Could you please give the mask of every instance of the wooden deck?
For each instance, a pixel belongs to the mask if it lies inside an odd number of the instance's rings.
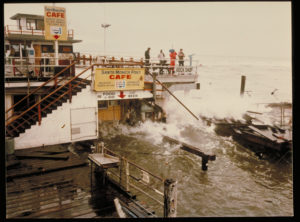
[[[103,185],[102,175],[96,172],[92,181],[88,158],[88,152],[82,153],[78,155],[69,152],[66,146],[54,146],[50,147],[38,148],[23,150],[16,150],[14,155],[8,156],[6,164],[6,219],[17,218],[25,219],[30,218],[118,218],[113,199],[117,197],[130,209],[133,203],[132,199],[121,192],[114,184],[108,183]],[[145,217],[148,215],[139,210],[139,216]]]

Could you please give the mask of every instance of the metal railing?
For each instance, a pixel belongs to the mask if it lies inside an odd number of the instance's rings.
[[[108,168],[105,172],[106,176],[116,184],[125,191],[145,196],[164,208],[162,210],[164,217],[172,217],[176,216],[177,200],[177,181],[173,181],[172,179],[165,179],[158,176],[154,174],[142,167],[122,156],[106,148],[105,148],[103,144],[98,144],[96,147],[96,152],[101,153],[104,155],[107,154],[119,158],[120,163],[118,168]]]
[[[57,58],[49,56],[35,57],[15,57],[9,56],[11,57],[5,57],[4,61],[5,67],[5,77],[18,77],[22,76],[24,77],[36,75],[35,76],[43,75],[41,76],[48,75],[53,75],[54,73],[54,68],[57,67],[66,67],[74,61],[74,59],[72,58],[65,58],[61,57]],[[61,60],[68,61],[68,65],[55,65],[55,60]],[[37,65],[36,63],[37,59],[39,61]]]
[[[5,111],[6,114],[15,107],[30,96],[46,85],[52,81],[54,81],[54,86],[57,88],[39,101],[21,113],[16,116],[9,116],[6,120],[6,126],[7,126],[17,119],[23,116],[27,113],[37,107],[38,111],[35,115],[39,115],[38,116],[39,125],[41,122],[41,112],[48,108],[48,107],[61,98],[67,93],[69,93],[70,100],[71,100],[72,92],[72,88],[74,88],[78,86],[83,80],[82,80],[77,84],[74,86],[70,85],[72,81],[77,78],[81,75],[86,71],[92,67],[88,68],[69,80],[65,83],[60,86],[61,87],[56,87],[58,83],[64,80],[65,79],[59,79],[58,81],[58,77],[65,71],[69,68],[73,66],[77,62],[75,62],[65,68],[60,72],[50,79],[42,84],[15,104]],[[46,106],[41,109],[40,104],[45,100],[65,86],[69,86],[69,90],[53,101]],[[16,129],[22,125],[20,124],[13,128]]]
[[[4,28],[4,32],[5,36],[9,35],[10,34],[18,34],[31,35],[44,36],[45,34],[45,30],[33,28],[33,27],[22,26],[12,25],[6,25]],[[69,30],[68,31],[68,37],[70,38],[74,38],[74,31],[75,30],[71,29]]]

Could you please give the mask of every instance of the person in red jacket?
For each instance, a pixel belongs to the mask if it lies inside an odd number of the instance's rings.
[[[171,50],[170,53],[170,70],[171,74],[175,74],[174,73],[175,62],[177,54],[175,50]]]

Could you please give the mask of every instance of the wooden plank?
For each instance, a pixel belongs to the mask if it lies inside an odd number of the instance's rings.
[[[45,209],[52,205],[63,205],[67,203],[71,203],[73,199],[81,197],[83,197],[86,195],[83,193],[78,194],[75,192],[67,192],[63,190],[58,189],[55,194],[49,195],[51,194],[41,192],[40,195],[36,194],[31,197],[35,197],[35,199],[30,199],[32,200],[26,201],[20,198],[20,203],[16,204],[13,205],[6,209],[7,213],[9,214],[19,212],[29,211],[33,211],[32,208],[36,208],[35,212],[36,211],[38,211],[42,209]]]
[[[122,209],[121,204],[120,206],[119,200],[120,199],[116,198],[115,197],[114,202],[118,216],[121,218],[126,218],[126,216]]]
[[[216,155],[205,154],[205,153],[200,150],[200,149],[196,147],[185,143],[170,137],[166,136],[164,136],[165,140],[166,138],[167,140],[177,144],[180,144],[181,146],[180,148],[184,150],[197,155],[203,157],[208,157],[209,160],[214,161],[216,159]]]
[[[272,141],[276,141],[278,139],[272,135],[272,132],[259,130],[259,129],[253,126],[249,125],[249,128],[261,135]]]
[[[83,204],[89,203],[89,200],[90,196],[86,196],[78,198],[72,202],[71,203],[60,206],[58,202],[56,205],[45,207],[45,208],[41,210],[36,212],[32,212],[31,214],[24,216],[18,212],[18,213],[11,215],[10,218],[15,218],[13,217],[19,218],[17,217],[28,218],[32,218],[39,217],[43,215],[46,215],[50,213],[55,212],[60,210],[69,209],[73,207],[82,205]]]
[[[13,166],[20,165],[21,162],[18,160],[9,160],[8,162],[7,160],[5,166],[6,164],[6,168],[9,168]]]
[[[78,158],[76,159],[71,159],[67,161],[55,160],[47,160],[50,162],[45,162],[43,165],[43,161],[48,161],[43,159],[40,163],[39,161],[35,162],[30,162],[32,161],[26,162],[25,160],[25,163],[36,163],[34,164],[26,164],[32,166],[32,169],[25,168],[21,168],[17,170],[11,171],[13,170],[7,171],[7,173],[6,178],[9,180],[17,177],[21,177],[33,175],[37,175],[43,173],[47,173],[59,170],[82,166],[87,164],[86,162]]]
[[[14,155],[18,158],[33,158],[44,159],[61,160],[68,160],[69,158],[70,157],[65,155],[63,156],[57,156],[49,155],[34,153],[29,153],[27,154],[16,154]]]
[[[96,153],[94,154],[89,154],[88,157],[91,161],[97,165],[102,167],[105,168],[115,167],[119,165],[119,158],[106,154],[104,155],[101,153]]]

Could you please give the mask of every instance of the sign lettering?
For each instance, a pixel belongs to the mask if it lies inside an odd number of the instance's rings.
[[[142,68],[97,68],[95,71],[95,81],[94,90],[97,91],[104,91],[125,90],[136,90],[143,89],[144,87],[144,76],[145,70]]]
[[[66,12],[65,8],[59,7],[49,6],[45,6],[44,20],[45,28],[45,39],[48,40],[67,40],[67,35],[66,16]]]

